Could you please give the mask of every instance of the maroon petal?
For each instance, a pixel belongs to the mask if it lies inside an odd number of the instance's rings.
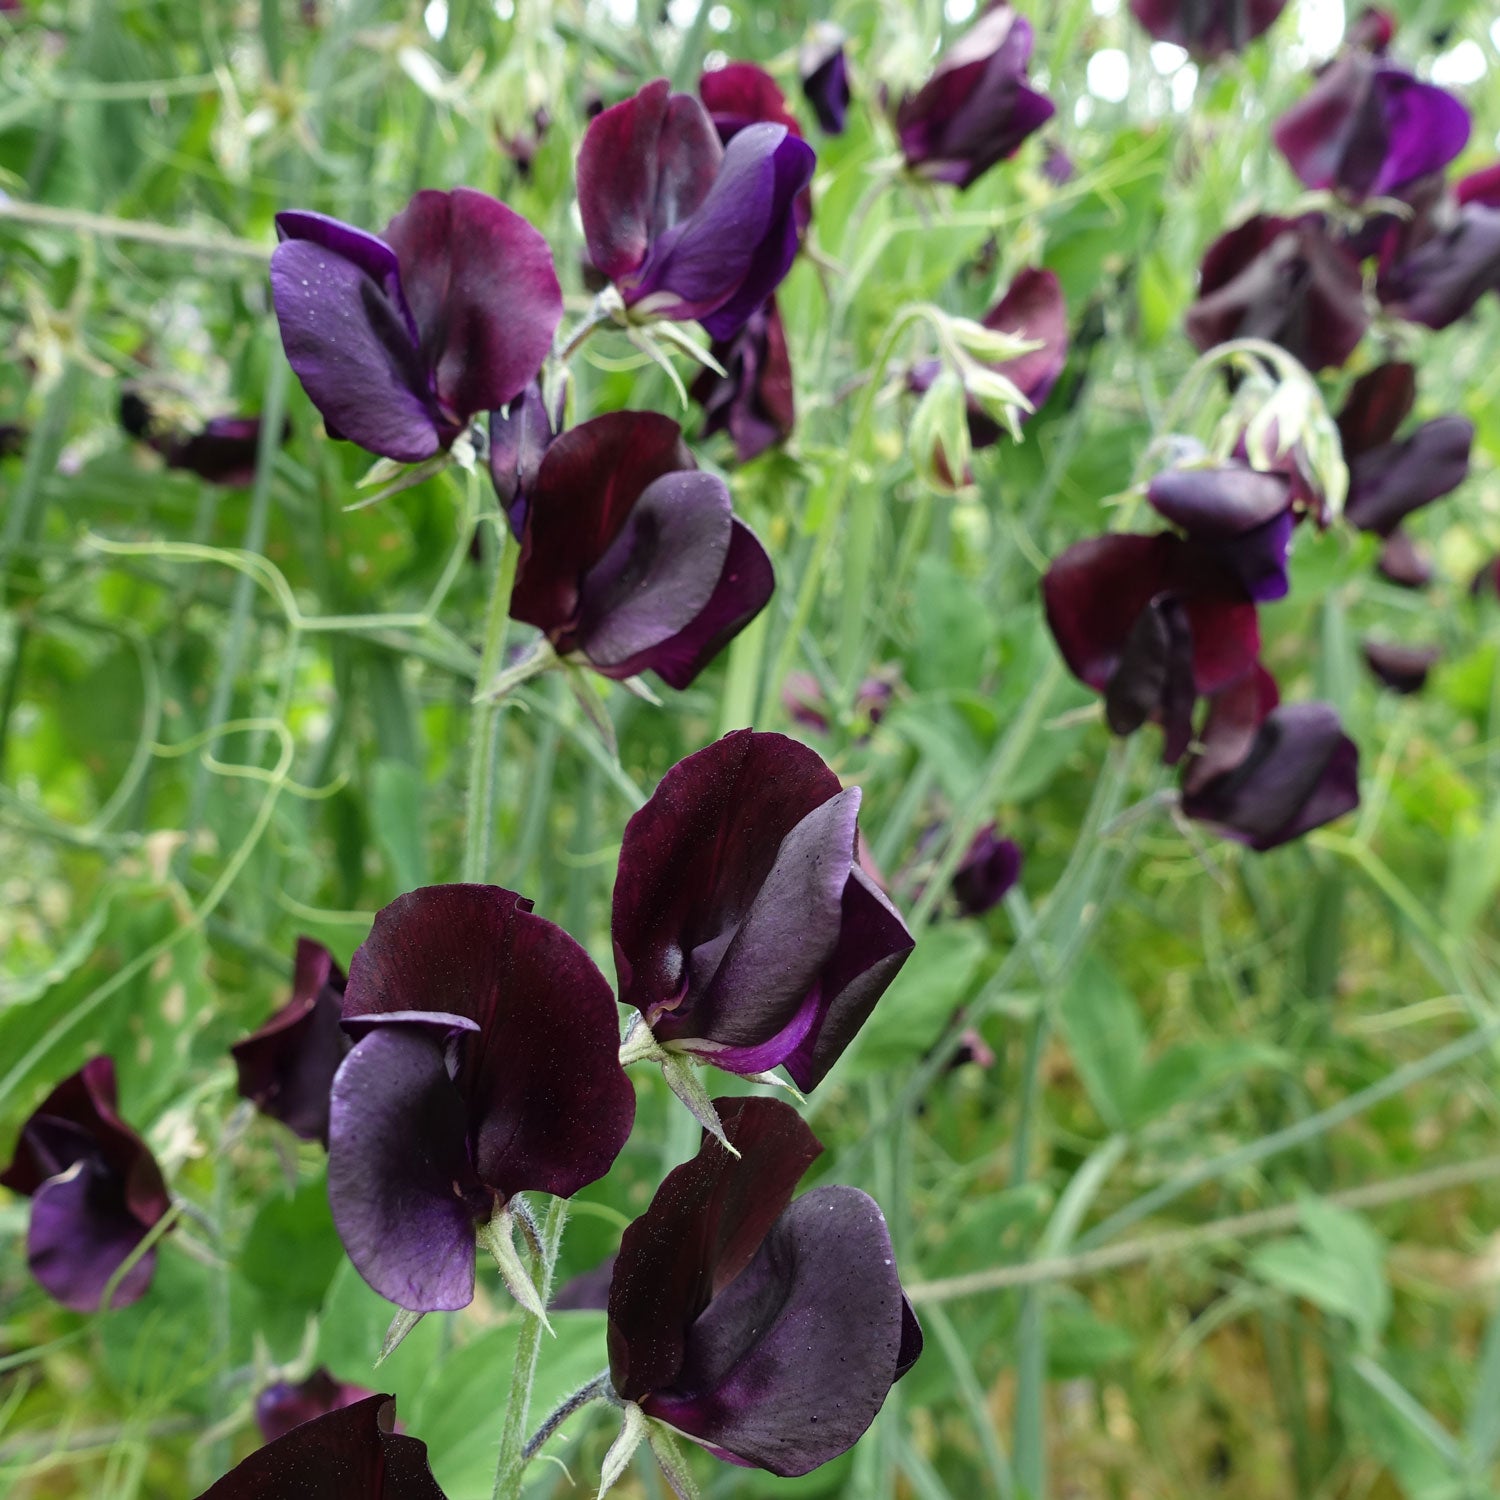
[[[150,1228],[130,1211],[120,1178],[97,1158],[83,1158],[41,1184],[33,1195],[27,1238],[28,1265],[41,1286],[58,1302],[81,1313],[97,1311],[107,1285]],[[120,1283],[110,1305],[117,1308],[136,1302],[147,1291],[155,1270],[155,1249],[144,1254]]]
[[[389,1395],[377,1394],[303,1424],[256,1451],[208,1489],[198,1500],[445,1500],[431,1473],[424,1442],[395,1432],[395,1402]]]
[[[1053,271],[1029,267],[1018,274],[1002,298],[983,319],[984,327],[1040,342],[1042,347],[992,367],[1012,381],[1037,409],[1045,403],[1065,365],[1068,351],[1068,335],[1066,305],[1059,280]]]
[[[327,1144],[329,1094],[333,1078],[349,1047],[348,1039],[340,1025],[344,976],[325,947],[305,937],[298,940],[292,998],[258,1030],[229,1048],[237,1066],[239,1096],[251,1100],[261,1112],[287,1125],[301,1139]]]
[[[905,1329],[905,1306],[885,1219],[872,1199],[851,1186],[814,1189],[784,1211],[770,1229],[752,1262],[708,1307],[691,1327],[681,1368],[670,1389],[653,1392],[641,1402],[646,1413],[739,1460],[788,1478],[803,1474],[847,1451],[869,1427],[897,1377]]]
[[[372,452],[403,462],[415,462],[435,455],[452,437],[440,431],[429,374],[423,362],[417,327],[405,300],[395,251],[378,238],[316,213],[290,212],[276,216],[281,241],[272,256],[270,271],[273,299],[287,358],[317,409],[339,434]]]
[[[1174,595],[1164,594],[1152,599],[1136,618],[1104,694],[1106,720],[1114,734],[1127,736],[1152,719],[1162,724],[1164,732],[1163,763],[1174,765],[1186,751],[1191,739],[1193,710],[1196,699],[1193,671],[1194,639],[1185,608]]]
[[[1431,668],[1442,657],[1441,649],[1436,647],[1413,647],[1385,641],[1366,640],[1361,644],[1362,655],[1372,674],[1385,686],[1397,694],[1408,695],[1417,693],[1424,687]]]
[[[1453,193],[1458,204],[1476,203],[1493,208],[1500,208],[1500,161],[1464,177],[1454,184]]]
[[[363,1017],[442,1009],[478,1024],[479,1034],[463,1038],[454,1086],[461,1098],[472,1167],[488,1191],[505,1198],[527,1189],[568,1196],[607,1172],[628,1136],[634,1115],[635,1093],[618,1062],[618,1015],[608,983],[582,948],[562,929],[530,912],[530,902],[499,887],[463,884],[426,887],[404,895],[381,911],[351,964],[344,1006],[346,1029]],[[355,1056],[377,1038],[361,1041],[339,1074],[342,1080]],[[438,1095],[436,1075],[425,1061],[423,1078]],[[416,1070],[415,1053],[403,1053],[410,1068]],[[335,1085],[335,1135],[340,1088]]]
[[[1200,748],[1186,767],[1183,778],[1185,787],[1191,793],[1243,762],[1251,749],[1260,726],[1279,702],[1279,691],[1272,675],[1257,663],[1254,669],[1212,697],[1204,724],[1199,736]]]
[[[521,216],[488,195],[463,187],[447,192],[423,190],[390,222],[385,237],[398,258],[402,286],[419,331],[421,346],[443,416],[461,426],[473,415],[505,407],[525,390],[545,360],[564,309],[548,241]]]
[[[584,578],[614,542],[646,487],[665,474],[696,468],[676,423],[655,413],[623,411],[600,416],[562,433],[549,447],[539,466],[511,603],[511,617],[542,629],[563,654],[576,650],[582,605],[581,590]]]
[[[272,1442],[304,1423],[367,1399],[374,1393],[361,1386],[336,1381],[327,1369],[320,1367],[300,1383],[278,1382],[261,1391],[255,1402],[256,1421],[266,1442]]]
[[[1344,458],[1351,463],[1358,454],[1390,442],[1413,407],[1416,394],[1415,368],[1406,362],[1387,362],[1359,377],[1352,385],[1337,419]]]
[[[801,126],[788,109],[785,97],[773,78],[761,67],[749,62],[731,62],[720,68],[704,72],[699,80],[699,93],[722,142],[726,145],[739,131],[752,124],[766,122],[784,125],[789,131],[801,135]]]
[[[1260,851],[1280,846],[1358,807],[1358,749],[1343,731],[1336,711],[1330,705],[1315,702],[1283,705],[1272,711],[1259,728],[1248,754],[1235,768],[1183,793],[1182,810],[1190,817],[1208,822],[1222,835]]]
[[[665,78],[644,86],[635,96],[602,112],[588,125],[577,158],[578,202],[590,259],[599,272],[618,283],[633,275],[644,262],[651,243],[673,225],[693,214],[707,195],[718,172],[723,153],[711,119],[701,103],[690,95],[672,94]]]
[[[705,1307],[749,1265],[774,1222],[789,1203],[798,1181],[823,1148],[794,1109],[780,1101],[762,1098],[715,1100],[725,1136],[741,1155],[734,1157],[705,1132],[697,1156],[667,1174],[645,1213],[624,1230],[609,1292],[609,1354],[612,1383],[620,1397],[632,1401],[671,1384],[681,1369],[691,1328]]]
[[[1403,440],[1359,453],[1350,461],[1350,485],[1344,513],[1349,522],[1360,529],[1388,536],[1409,514],[1451,492],[1467,477],[1474,432],[1473,424],[1463,417],[1447,416],[1424,423]]]
[[[164,454],[168,467],[191,472],[210,482],[232,487],[246,487],[253,482],[259,445],[260,421],[254,417],[218,417],[210,420],[198,433],[167,443]]]
[[[1269,28],[1285,7],[1286,0],[1131,0],[1130,8],[1136,19],[1155,39],[1188,49],[1199,59],[1209,59],[1240,50]]]

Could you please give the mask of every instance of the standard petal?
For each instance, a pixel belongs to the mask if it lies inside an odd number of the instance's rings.
[[[120,1179],[98,1159],[83,1159],[41,1185],[33,1195],[27,1238],[28,1263],[34,1276],[49,1295],[67,1307],[84,1313],[97,1311],[107,1286],[148,1230],[128,1209]],[[110,1305],[117,1308],[136,1302],[147,1291],[155,1269],[155,1249],[146,1252],[120,1283]]]
[[[388,226],[385,237],[399,259],[402,286],[418,327],[425,362],[433,374],[436,395],[445,416],[461,424],[476,413],[501,409],[519,396],[536,375],[549,351],[564,307],[548,241],[527,220],[490,196],[462,186],[447,193],[422,190]]]
[[[389,1395],[377,1394],[298,1426],[250,1455],[200,1496],[198,1500],[445,1500],[430,1471],[424,1442],[395,1432],[395,1402]]]
[[[851,96],[843,33],[825,23],[813,40],[803,47],[799,55],[799,70],[802,76],[804,94],[825,133],[837,135],[844,131]]]
[[[609,1354],[612,1382],[621,1398],[634,1400],[671,1383],[680,1371],[689,1329],[711,1299],[749,1266],[772,1224],[789,1203],[798,1181],[823,1148],[795,1110],[777,1099],[743,1098],[715,1101],[726,1137],[741,1155],[734,1157],[705,1132],[698,1154],[666,1175],[647,1210],[624,1231],[609,1291]]]
[[[1387,537],[1377,564],[1377,571],[1387,581],[1397,586],[1410,589],[1423,589],[1432,581],[1434,574],[1432,563],[1424,551],[1419,548],[1406,532],[1398,528]]]
[[[334,1221],[351,1262],[379,1294],[410,1311],[455,1310],[468,1305],[474,1293],[476,1219],[487,1218],[490,1203],[469,1162],[464,1100],[447,1072],[444,1043],[425,1029],[401,1025],[376,1028],[353,1048],[334,1080],[330,1112],[328,1195]]]
[[[1387,195],[1413,180],[1443,169],[1464,150],[1472,128],[1469,113],[1460,101],[1441,87],[1419,81],[1403,69],[1386,63],[1378,68],[1374,85],[1384,114],[1389,146],[1370,190],[1376,195]]]
[[[1155,39],[1186,48],[1203,60],[1241,49],[1270,26],[1284,9],[1286,0],[1131,0],[1130,9],[1137,20]]]
[[[1372,191],[1381,173],[1392,142],[1381,92],[1376,88],[1377,63],[1369,54],[1356,48],[1341,55],[1321,75],[1307,94],[1275,122],[1272,138],[1302,182],[1312,189],[1340,189],[1361,198]]]
[[[726,144],[741,130],[754,123],[767,122],[781,124],[793,133],[800,134],[800,124],[788,109],[785,97],[773,78],[761,67],[749,62],[731,62],[722,67],[704,72],[699,80],[699,94],[713,121],[720,138]]]
[[[1411,513],[1451,492],[1467,477],[1474,434],[1473,424],[1463,417],[1447,416],[1424,423],[1403,440],[1360,453],[1350,462],[1350,485],[1345,507],[1346,520],[1360,529],[1388,536]]]
[[[683,1365],[672,1388],[647,1395],[642,1409],[699,1440],[782,1477],[799,1476],[845,1452],[870,1426],[896,1378],[903,1342],[904,1304],[888,1230],[877,1204],[856,1188],[833,1186],[813,1190],[788,1208],[770,1229],[752,1263],[708,1307],[689,1332]]]
[[[1344,458],[1350,463],[1360,453],[1390,442],[1414,406],[1416,391],[1415,369],[1409,362],[1386,362],[1358,378],[1351,387],[1337,418],[1337,422]]]

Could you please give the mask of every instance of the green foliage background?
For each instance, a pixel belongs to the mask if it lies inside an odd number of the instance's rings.
[[[1500,1039],[1500,624],[1466,581],[1500,546],[1500,313],[1493,300],[1445,334],[1381,326],[1353,367],[1400,348],[1419,363],[1422,415],[1461,410],[1478,428],[1472,478],[1414,526],[1438,558],[1439,582],[1418,596],[1379,582],[1369,540],[1339,529],[1297,540],[1291,598],[1262,612],[1284,696],[1330,698],[1362,749],[1364,808],[1337,827],[1265,857],[1193,843],[1161,812],[1151,744],[1109,742],[1092,698],[1062,674],[1037,601],[1038,574],[1063,546],[1110,523],[1194,356],[1180,329],[1205,244],[1248,211],[1299,196],[1267,130],[1337,40],[1337,0],[1295,0],[1267,40],[1201,75],[1187,110],[1127,13],[1085,0],[1027,5],[1073,180],[1048,184],[1037,140],[962,197],[892,183],[876,91],[922,75],[935,44],[961,30],[934,5],[849,1],[832,14],[850,32],[857,106],[844,138],[820,139],[814,244],[782,290],[800,417],[789,447],[738,470],[723,439],[700,445],[777,561],[773,606],[694,687],[658,708],[608,689],[617,760],[559,677],[528,686],[503,714],[490,878],[526,893],[609,964],[608,902],[622,824],[672,762],[731,727],[788,728],[779,688],[789,670],[813,671],[839,712],[817,747],[865,796],[863,829],[910,910],[923,873],[908,862],[928,822],[962,832],[995,815],[1028,853],[1022,889],[982,922],[937,921],[852,1053],[807,1108],[828,1149],[811,1179],[858,1183],[880,1199],[927,1328],[929,1352],[852,1455],[796,1483],[694,1459],[708,1495],[1468,1498],[1492,1494],[1500,1437],[1495,1041]],[[377,1375],[370,1363],[391,1312],[346,1265],[326,1211],[321,1154],[237,1109],[225,1048],[282,1002],[299,932],[349,958],[377,908],[413,884],[457,878],[476,653],[490,573],[468,556],[483,489],[453,472],[354,512],[365,456],[331,441],[283,363],[264,276],[276,210],[309,206],[376,229],[422,185],[493,191],[549,235],[575,318],[584,309],[571,165],[591,91],[613,101],[663,71],[689,88],[710,52],[763,61],[792,89],[808,8],[674,3],[665,18],[566,0],[448,0],[447,14],[390,2],[39,0],[0,22],[0,419],[32,428],[24,457],[0,460],[6,613],[0,643],[0,1122],[6,1143],[47,1088],[101,1049],[118,1059],[126,1116],[144,1127],[194,1216],[164,1249],[152,1294],[126,1312],[84,1319],[49,1304],[24,1270],[25,1201],[0,1203],[0,1486],[25,1497],[193,1495],[253,1444],[249,1402],[269,1370],[326,1362],[340,1378],[391,1390],[452,1500],[487,1495],[516,1323],[494,1280],[465,1314],[427,1319]],[[1017,268],[1041,262],[1061,276],[1075,334],[1067,375],[1024,439],[977,456],[974,488],[955,498],[924,489],[904,447],[911,406],[884,378],[922,351],[920,329],[887,346],[892,319],[917,300],[978,317]],[[133,448],[113,419],[121,379],[149,374],[184,412],[288,411],[294,436],[248,491],[217,491]],[[576,1203],[561,1273],[592,1267],[697,1136],[656,1075],[641,1074],[638,1126],[615,1171]],[[1488,69],[1462,90],[1477,126],[1459,171],[1489,163],[1500,126],[1500,33],[1484,0],[1401,2],[1398,50],[1425,67],[1463,42]],[[632,405],[681,414],[667,379],[608,334],[578,364],[577,415]],[[1369,632],[1445,648],[1428,692],[1409,702],[1378,693],[1357,658]],[[605,1363],[599,1315],[566,1314],[543,1352],[537,1413]],[[581,1494],[592,1491],[609,1424],[580,1417],[557,1448]],[[1329,1197],[1453,1163],[1466,1179],[1355,1209]],[[896,706],[873,733],[850,710],[862,677],[898,668]],[[1120,49],[1132,82],[1118,103],[1088,93],[1089,58]],[[961,1004],[996,1060],[948,1069]],[[550,112],[529,178],[498,146]],[[943,1301],[942,1279],[997,1269],[1016,1282]],[[1058,1262],[1137,1237],[1153,1243],[1110,1267]],[[1283,1205],[1283,1217],[1177,1240],[1173,1233]],[[563,1469],[538,1463],[528,1493],[574,1494]],[[621,1495],[665,1493],[639,1464]]]

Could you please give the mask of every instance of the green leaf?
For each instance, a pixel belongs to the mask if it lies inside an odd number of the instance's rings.
[[[377,838],[389,864],[398,890],[410,891],[429,882],[423,806],[424,792],[421,774],[414,766],[404,760],[382,759],[374,767],[371,801],[373,823]]]
[[[249,1283],[275,1299],[315,1308],[322,1300],[343,1257],[343,1248],[333,1223],[328,1204],[325,1179],[321,1175],[314,1181],[302,1184],[292,1196],[274,1196],[265,1201],[253,1221],[239,1259],[239,1270]]]
[[[1074,1061],[1090,1099],[1103,1121],[1112,1129],[1123,1129],[1131,1119],[1143,1067],[1144,1037],[1139,1013],[1133,997],[1099,959],[1090,957],[1078,967],[1060,999],[1059,1018]]]

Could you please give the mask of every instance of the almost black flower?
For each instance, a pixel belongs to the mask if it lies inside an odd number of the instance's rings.
[[[851,96],[843,33],[837,28],[823,22],[816,28],[813,36],[799,51],[799,66],[804,94],[825,134],[840,135],[845,128]]]

